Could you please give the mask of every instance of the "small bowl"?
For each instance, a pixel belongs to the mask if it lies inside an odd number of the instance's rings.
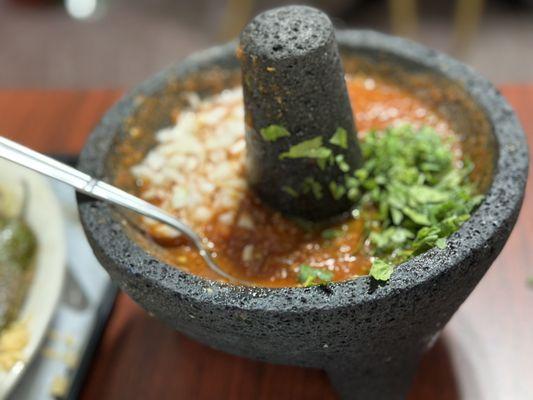
[[[325,369],[342,398],[400,399],[405,396],[421,355],[435,340],[440,331],[483,276],[504,245],[516,221],[523,198],[528,166],[527,146],[523,132],[512,109],[492,85],[468,67],[442,54],[409,41],[373,32],[338,31],[337,36],[347,72],[358,70],[379,74],[407,88],[449,118],[455,130],[460,133],[466,153],[475,163],[474,179],[487,198],[459,231],[451,236],[444,250],[433,249],[399,266],[388,283],[381,285],[366,277],[319,287],[266,288],[235,286],[198,277],[166,264],[157,258],[158,249],[145,243],[114,209],[103,202],[79,198],[80,215],[89,241],[98,259],[121,288],[148,311],[172,327],[205,344],[230,353],[264,361]],[[92,134],[81,155],[79,168],[97,177],[130,185],[129,166],[139,161],[154,142],[152,132],[171,123],[171,110],[181,103],[183,91],[195,90],[202,96],[239,83],[238,63],[235,57],[235,42],[193,55],[178,65],[170,67],[138,86],[109,111]]]
[[[15,323],[22,324],[28,335],[28,342],[21,351],[22,359],[18,361],[7,371],[0,370],[0,399],[7,398],[27,370],[38,351],[47,333],[49,325],[55,313],[61,294],[66,272],[66,251],[65,236],[63,227],[64,221],[60,204],[48,181],[40,175],[0,158],[0,186],[4,186],[13,193],[17,205],[22,204],[25,190],[28,197],[27,207],[24,214],[28,224],[36,235],[38,245],[31,282],[25,295],[23,304]]]

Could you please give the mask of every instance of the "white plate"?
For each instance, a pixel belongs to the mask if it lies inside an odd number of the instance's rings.
[[[0,187],[12,189],[15,196],[21,199],[23,190],[21,182],[26,182],[29,199],[25,216],[29,224],[37,236],[38,246],[34,275],[19,315],[19,320],[26,321],[29,335],[29,341],[23,353],[24,361],[19,362],[8,372],[0,372],[0,399],[5,398],[15,385],[22,375],[32,359],[36,354],[52,318],[61,293],[66,269],[65,257],[66,253],[63,219],[59,203],[46,179],[31,171],[0,159]]]

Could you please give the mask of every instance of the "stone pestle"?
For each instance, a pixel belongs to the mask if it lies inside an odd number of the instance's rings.
[[[267,11],[254,18],[241,33],[237,55],[241,63],[245,113],[248,181],[262,201],[284,214],[311,221],[327,220],[348,211],[353,203],[348,196],[347,177],[356,169],[361,166],[362,160],[342,65],[332,23],[325,14],[314,8],[302,6],[288,6]]]

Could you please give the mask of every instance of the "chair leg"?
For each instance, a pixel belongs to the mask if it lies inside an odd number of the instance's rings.
[[[417,34],[418,28],[417,1],[415,0],[389,0],[389,10],[391,26],[391,32],[395,35],[413,38]]]
[[[454,55],[460,57],[465,55],[471,45],[479,27],[479,24],[484,6],[484,0],[470,0],[466,1],[462,0],[457,0],[456,2],[454,18],[454,27],[452,51]]]
[[[254,6],[254,0],[227,0],[227,5],[226,5],[217,37],[221,40],[233,39],[242,29],[250,19]]]

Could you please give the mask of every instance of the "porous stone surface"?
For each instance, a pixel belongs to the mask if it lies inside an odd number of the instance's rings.
[[[329,188],[331,181],[343,187],[345,174],[334,162],[321,169],[315,158],[280,159],[280,155],[294,145],[320,136],[324,145],[343,157],[352,171],[361,166],[361,157],[343,71],[333,26],[327,15],[316,9],[304,6],[287,6],[266,11],[252,20],[241,33],[238,54],[241,66],[246,118],[246,135],[248,180],[263,201],[283,213],[309,220],[319,220],[335,216],[349,209],[352,204],[345,195],[338,199],[334,198]],[[266,141],[259,132],[270,125],[282,126],[292,134],[274,141]],[[339,127],[347,132],[347,148],[331,145],[329,141]],[[305,190],[309,177],[321,187],[321,196],[310,190]],[[298,195],[286,193],[286,187],[292,188]]]
[[[444,250],[433,249],[397,267],[388,284],[377,284],[368,276],[323,287],[270,289],[238,286],[208,280],[187,273],[164,263],[149,254],[128,236],[121,217],[108,204],[79,197],[79,212],[89,241],[97,257],[115,282],[150,313],[191,337],[212,347],[238,355],[270,362],[324,368],[343,399],[403,399],[421,354],[429,345],[483,276],[504,245],[516,221],[522,202],[528,167],[528,155],[525,137],[512,109],[495,88],[471,69],[447,56],[405,40],[367,31],[341,31],[336,34],[342,50],[415,70],[426,70],[460,83],[486,114],[493,129],[497,150],[493,180],[485,200],[466,223],[450,237]],[[234,56],[235,43],[198,53],[180,64],[164,71],[137,87],[110,110],[92,134],[82,153],[79,168],[102,179],[110,175],[106,161],[114,149],[114,143],[123,133],[123,120],[135,112],[137,95],[151,95],[162,91],[170,78],[182,78],[191,73],[214,67],[239,68]]]

